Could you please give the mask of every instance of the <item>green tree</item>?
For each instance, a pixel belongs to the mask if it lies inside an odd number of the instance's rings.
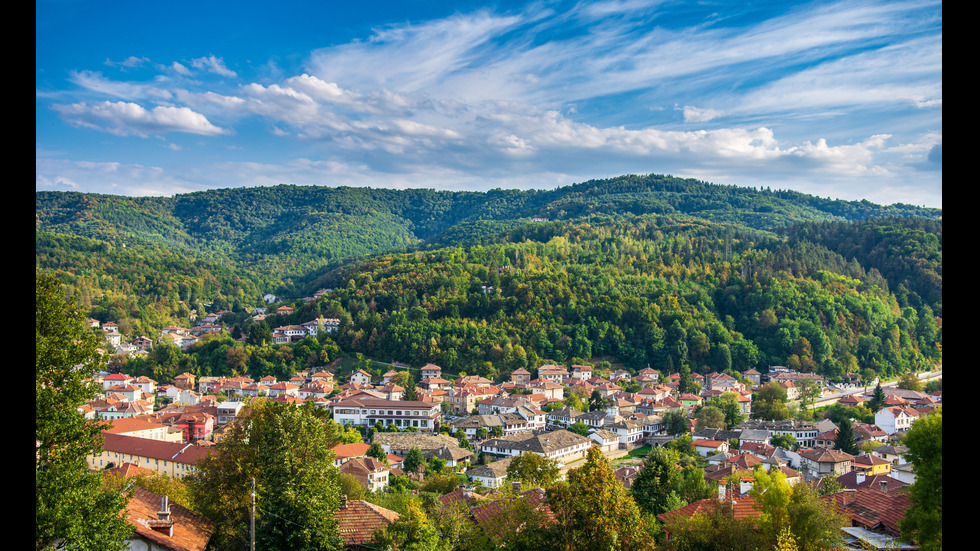
[[[753,474],[755,481],[750,494],[756,502],[762,514],[758,521],[759,527],[771,543],[769,547],[775,547],[781,535],[788,529],[801,551],[816,551],[836,548],[841,542],[840,529],[845,521],[832,507],[820,499],[819,495],[810,485],[804,484],[788,485],[782,472],[770,473],[758,466]]]
[[[395,551],[436,551],[447,548],[434,525],[429,520],[420,504],[411,499],[407,504],[407,511],[403,514],[392,524],[380,529],[374,534],[372,542],[380,548]]]
[[[594,390],[591,394],[589,400],[589,412],[595,411],[602,410],[606,408],[606,401],[601,395],[598,390]]]
[[[913,372],[909,372],[901,375],[897,384],[898,388],[907,390],[920,391],[922,390],[922,384],[917,375]]]
[[[343,548],[333,514],[339,507],[339,472],[333,464],[334,456],[332,449],[338,442],[335,425],[329,421],[325,423],[314,414],[313,409],[269,402],[252,402],[247,412],[243,414],[200,465],[199,471],[191,479],[191,488],[201,512],[216,522],[214,546],[220,549],[245,549],[248,545],[250,498],[254,479],[257,505],[256,544],[261,549],[331,550]]]
[[[800,405],[804,408],[811,408],[822,393],[819,384],[811,378],[801,378],[796,383],[799,390],[799,397]]]
[[[871,399],[869,400],[868,405],[872,412],[876,412],[882,408],[885,405],[886,399],[884,392],[879,381],[879,383],[876,386]]]
[[[771,446],[783,448],[789,450],[795,449],[797,447],[798,443],[795,437],[791,434],[783,434],[771,436],[769,442]]]
[[[681,495],[684,480],[682,471],[678,465],[680,457],[677,452],[661,447],[652,449],[644,460],[641,468],[630,490],[632,496],[639,508],[644,512],[655,516],[682,507],[686,504]]]
[[[725,416],[721,409],[711,405],[701,407],[695,414],[696,423],[696,429],[700,430],[704,428],[713,428],[726,429]]]
[[[388,460],[387,455],[384,450],[382,446],[378,443],[372,443],[366,452],[366,456],[372,457],[379,460],[388,465]]]
[[[787,394],[785,390],[780,387],[776,383],[770,382],[763,386],[753,395],[752,414],[755,418],[767,420],[782,420],[789,418],[789,411],[786,404],[787,398]]]
[[[519,456],[512,458],[507,470],[507,479],[514,481],[518,481],[525,485],[546,488],[555,483],[562,473],[556,461],[531,452],[524,452]]]
[[[126,505],[126,495],[104,488],[100,475],[87,470],[86,457],[102,452],[102,424],[86,421],[77,408],[96,395],[97,388],[88,381],[105,362],[96,349],[102,342],[84,323],[84,318],[75,302],[66,298],[59,282],[52,276],[38,272],[36,278],[36,549],[122,550],[132,529],[120,513]]]
[[[910,486],[910,505],[901,524],[902,538],[917,541],[925,551],[929,551],[942,549],[942,407],[935,412],[914,422],[903,441],[909,450],[906,456],[909,460],[916,475],[916,482]]]
[[[556,525],[555,532],[559,547],[566,550],[605,549],[637,550],[653,548],[653,525],[642,516],[637,505],[614,475],[608,460],[597,447],[591,447],[588,452],[585,464],[568,472],[568,485],[556,485],[548,490],[548,499],[555,517]]]
[[[663,416],[663,425],[664,429],[667,433],[672,435],[685,434],[688,432],[688,424],[686,415],[682,409],[675,410],[669,411]]]
[[[569,426],[568,430],[578,435],[587,437],[590,431],[589,426],[582,422],[579,421]]]
[[[835,447],[844,452],[853,455],[857,455],[861,452],[856,443],[855,435],[852,423],[849,419],[842,419],[838,427],[838,432],[835,439]]]
[[[418,447],[412,447],[404,461],[404,473],[416,473],[420,465],[425,465],[425,458],[421,451]]]

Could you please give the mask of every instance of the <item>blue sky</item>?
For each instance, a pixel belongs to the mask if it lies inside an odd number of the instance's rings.
[[[942,3],[913,1],[773,2],[685,2],[626,0],[586,2],[443,2],[424,0],[344,2],[102,2],[37,0],[36,5],[36,190],[72,190],[125,195],[169,195],[206,189],[283,183],[437,189],[548,188],[623,174],[662,173],[731,185],[792,189],[827,197],[942,207]]]

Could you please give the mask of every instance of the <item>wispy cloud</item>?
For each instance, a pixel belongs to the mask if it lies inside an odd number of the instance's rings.
[[[773,11],[752,4],[708,7],[655,0],[612,0],[574,4],[532,3],[512,11],[481,10],[404,23],[379,25],[360,39],[310,51],[302,69],[290,74],[274,61],[243,61],[226,52],[166,63],[135,56],[106,64],[105,73],[81,69],[69,73],[74,90],[59,90],[51,106],[68,124],[121,136],[160,136],[175,132],[166,152],[189,156],[196,145],[180,142],[179,133],[212,137],[228,150],[252,150],[267,159],[257,165],[270,181],[316,182],[318,169],[331,181],[387,182],[400,186],[467,186],[480,187],[550,185],[630,172],[668,172],[739,184],[790,185],[824,195],[873,193],[861,185],[894,191],[910,170],[938,181],[941,204],[942,3],[923,1],[885,2],[866,0],[796,5]],[[82,182],[79,173],[45,175],[46,181]],[[241,177],[235,183],[266,181]]]

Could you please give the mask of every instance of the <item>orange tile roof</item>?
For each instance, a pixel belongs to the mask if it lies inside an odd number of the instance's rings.
[[[189,551],[204,550],[215,527],[212,521],[181,506],[173,503],[169,504],[172,533],[163,532],[150,527],[156,524],[161,524],[159,517],[162,502],[161,496],[136,486],[129,501],[127,509],[127,519],[139,537],[152,541],[155,546],[176,551]]]
[[[869,487],[862,487],[855,490],[847,490],[822,497],[826,502],[836,507],[839,512],[849,517],[855,525],[873,529],[883,528],[893,535],[898,535],[900,531],[899,524],[904,517],[906,511],[909,506],[908,494],[899,491],[885,492]]]
[[[666,524],[669,532],[669,525],[679,520],[691,518],[698,514],[708,512],[711,508],[723,505],[718,499],[714,498],[703,499],[676,510],[659,515],[658,518]],[[741,496],[734,501],[733,515],[736,520],[758,517],[762,514],[753,498],[746,496]]]
[[[375,530],[389,525],[398,520],[399,515],[395,512],[362,500],[348,500],[342,497],[341,508],[333,514],[339,522],[339,534],[347,546],[361,545],[370,541]]]

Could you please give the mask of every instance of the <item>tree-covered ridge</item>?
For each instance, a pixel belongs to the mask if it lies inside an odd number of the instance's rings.
[[[865,202],[833,201],[786,192],[720,186],[653,174],[588,182],[550,191],[493,190],[487,193],[285,186],[201,192],[164,200],[52,193],[37,193],[36,268],[51,270],[79,291],[96,319],[123,323],[125,334],[150,334],[167,325],[187,323],[190,310],[235,310],[231,323],[248,332],[245,310],[260,305],[261,294],[273,292],[298,305],[317,288],[332,287],[338,291],[289,318],[272,317],[271,326],[304,322],[319,314],[347,322],[336,340],[344,352],[492,374],[539,363],[612,356],[636,368],[651,365],[670,370],[744,369],[782,364],[837,376],[862,368],[897,372],[941,357],[941,211],[898,205],[882,207]],[[45,228],[93,236],[92,240],[46,232]],[[552,221],[531,223],[527,218],[544,216]]]
[[[188,326],[191,310],[205,311],[203,304],[210,304],[212,309],[242,309],[260,304],[265,290],[278,284],[278,280],[206,261],[181,248],[168,248],[148,243],[118,246],[111,242],[39,231],[36,235],[36,269],[45,270],[55,275],[64,284],[76,291],[88,315],[103,322],[116,321],[126,335],[152,335],[164,327],[178,323]]]
[[[132,198],[74,193],[36,192],[36,224],[39,229],[103,239],[136,238],[169,245],[180,245],[234,255],[248,244],[292,239],[302,228],[316,228],[324,240],[313,250],[300,250],[303,260],[294,267],[298,271],[311,264],[353,256],[400,250],[406,245],[435,238],[441,244],[448,244],[447,231],[455,239],[469,240],[465,229],[486,233],[485,222],[510,222],[535,216],[564,220],[598,214],[615,215],[661,214],[675,217],[685,215],[772,231],[800,221],[855,220],[887,216],[909,216],[941,218],[941,211],[904,205],[879,206],[872,203],[823,199],[793,192],[719,186],[695,180],[658,175],[628,176],[567,186],[548,191],[495,190],[476,192],[279,185],[274,187],[222,189],[178,195],[173,198]],[[342,227],[366,223],[358,247],[345,247],[344,229],[332,231],[338,218]]]
[[[941,332],[918,321],[924,312],[900,307],[884,279],[822,247],[808,242],[791,244],[764,233],[727,226],[643,217],[619,220],[603,226],[552,223],[517,232],[527,240],[379,257],[333,274],[334,295],[314,306],[318,312],[350,321],[336,339],[343,350],[417,363],[434,362],[453,370],[482,371],[486,375],[539,363],[546,358],[562,362],[611,355],[637,368],[648,364],[672,369],[717,370],[787,365],[836,377],[866,366],[882,372],[899,372],[938,357]]]
[[[868,270],[875,270],[887,279],[890,287],[902,305],[916,308],[929,307],[938,315],[942,316],[942,220],[914,218],[889,218],[881,220],[867,220],[850,224],[835,222],[810,222],[789,227],[786,231],[791,242],[807,241],[820,244],[837,253],[848,260],[856,260]]]

